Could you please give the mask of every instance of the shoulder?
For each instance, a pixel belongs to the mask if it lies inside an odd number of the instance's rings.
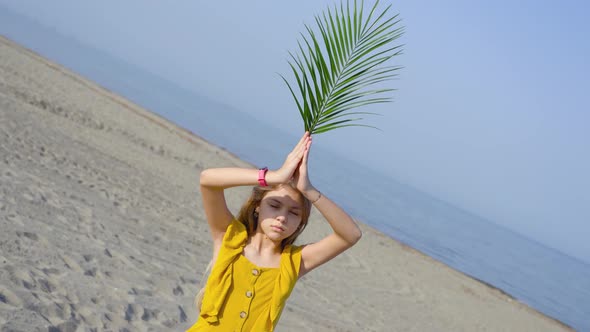
[[[301,253],[303,246],[293,245],[287,245],[283,250],[282,254],[281,263],[281,270],[290,270],[294,275],[298,275],[299,273],[301,262]]]
[[[243,223],[238,220],[234,218],[231,222],[226,231],[223,237],[222,243],[224,247],[228,247],[235,248],[244,244],[247,239],[247,231],[246,227]]]
[[[248,237],[246,226],[241,222],[234,218],[230,223],[225,232],[220,242],[214,242],[214,251],[213,256],[215,261],[219,255],[226,255],[234,252],[235,250],[240,249],[246,244]]]

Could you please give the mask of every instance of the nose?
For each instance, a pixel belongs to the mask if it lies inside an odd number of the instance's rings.
[[[282,223],[285,223],[287,219],[286,218],[286,214],[287,213],[281,212],[277,214],[276,219]]]

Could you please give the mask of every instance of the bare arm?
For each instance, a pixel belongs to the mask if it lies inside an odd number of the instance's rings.
[[[231,168],[219,168],[215,169],[207,169],[202,172],[200,176],[200,188],[205,212],[215,246],[222,240],[226,230],[233,218],[233,216],[227,206],[224,193],[226,188],[242,185],[254,185],[257,178],[257,170],[253,169]]]
[[[349,214],[348,214],[334,202],[321,193],[310,184],[307,172],[307,162],[311,141],[308,145],[303,158],[301,164],[296,173],[296,181],[298,189],[310,200],[328,222],[334,232],[318,242],[306,245],[302,250],[302,260],[299,275],[301,277],[313,269],[327,262],[355,244],[362,236],[361,230]]]
[[[315,268],[327,262],[354,245],[361,238],[362,234],[361,230],[351,217],[334,202],[322,194],[322,195],[314,204],[332,228],[333,233],[329,235],[317,242],[305,246],[302,250],[302,261],[299,276],[300,277]],[[315,190],[305,193],[306,197],[313,201],[321,194]]]

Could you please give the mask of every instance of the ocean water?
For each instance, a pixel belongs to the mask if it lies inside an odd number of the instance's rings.
[[[571,326],[579,331],[590,331],[590,264],[575,259],[431,196],[328,151],[314,148],[312,171],[312,181],[358,219],[452,267],[500,289],[536,309]],[[279,167],[285,154],[298,138],[261,123],[247,114],[189,91],[137,67],[59,34],[0,6],[0,34],[11,39],[152,111],[157,113],[254,164]],[[268,141],[271,136],[273,144],[260,144],[261,141]]]

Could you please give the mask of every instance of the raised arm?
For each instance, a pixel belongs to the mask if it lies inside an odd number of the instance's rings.
[[[307,163],[311,141],[307,147],[301,163],[295,175],[295,178],[298,189],[310,200],[328,222],[334,232],[317,242],[305,246],[301,251],[302,258],[299,277],[304,275],[313,269],[327,262],[355,244],[362,236],[361,230],[352,218],[345,211],[319,191],[312,186],[309,180],[307,172]]]
[[[215,250],[222,240],[226,230],[234,217],[233,216],[227,206],[224,193],[224,189],[238,186],[251,185],[258,185],[258,169],[234,168],[213,168],[202,171],[200,177],[200,187],[204,209],[214,243]],[[279,170],[266,172],[266,181],[269,185],[273,185],[288,182],[293,176],[302,159],[310,138],[308,133],[306,133],[287,157],[283,165]]]

